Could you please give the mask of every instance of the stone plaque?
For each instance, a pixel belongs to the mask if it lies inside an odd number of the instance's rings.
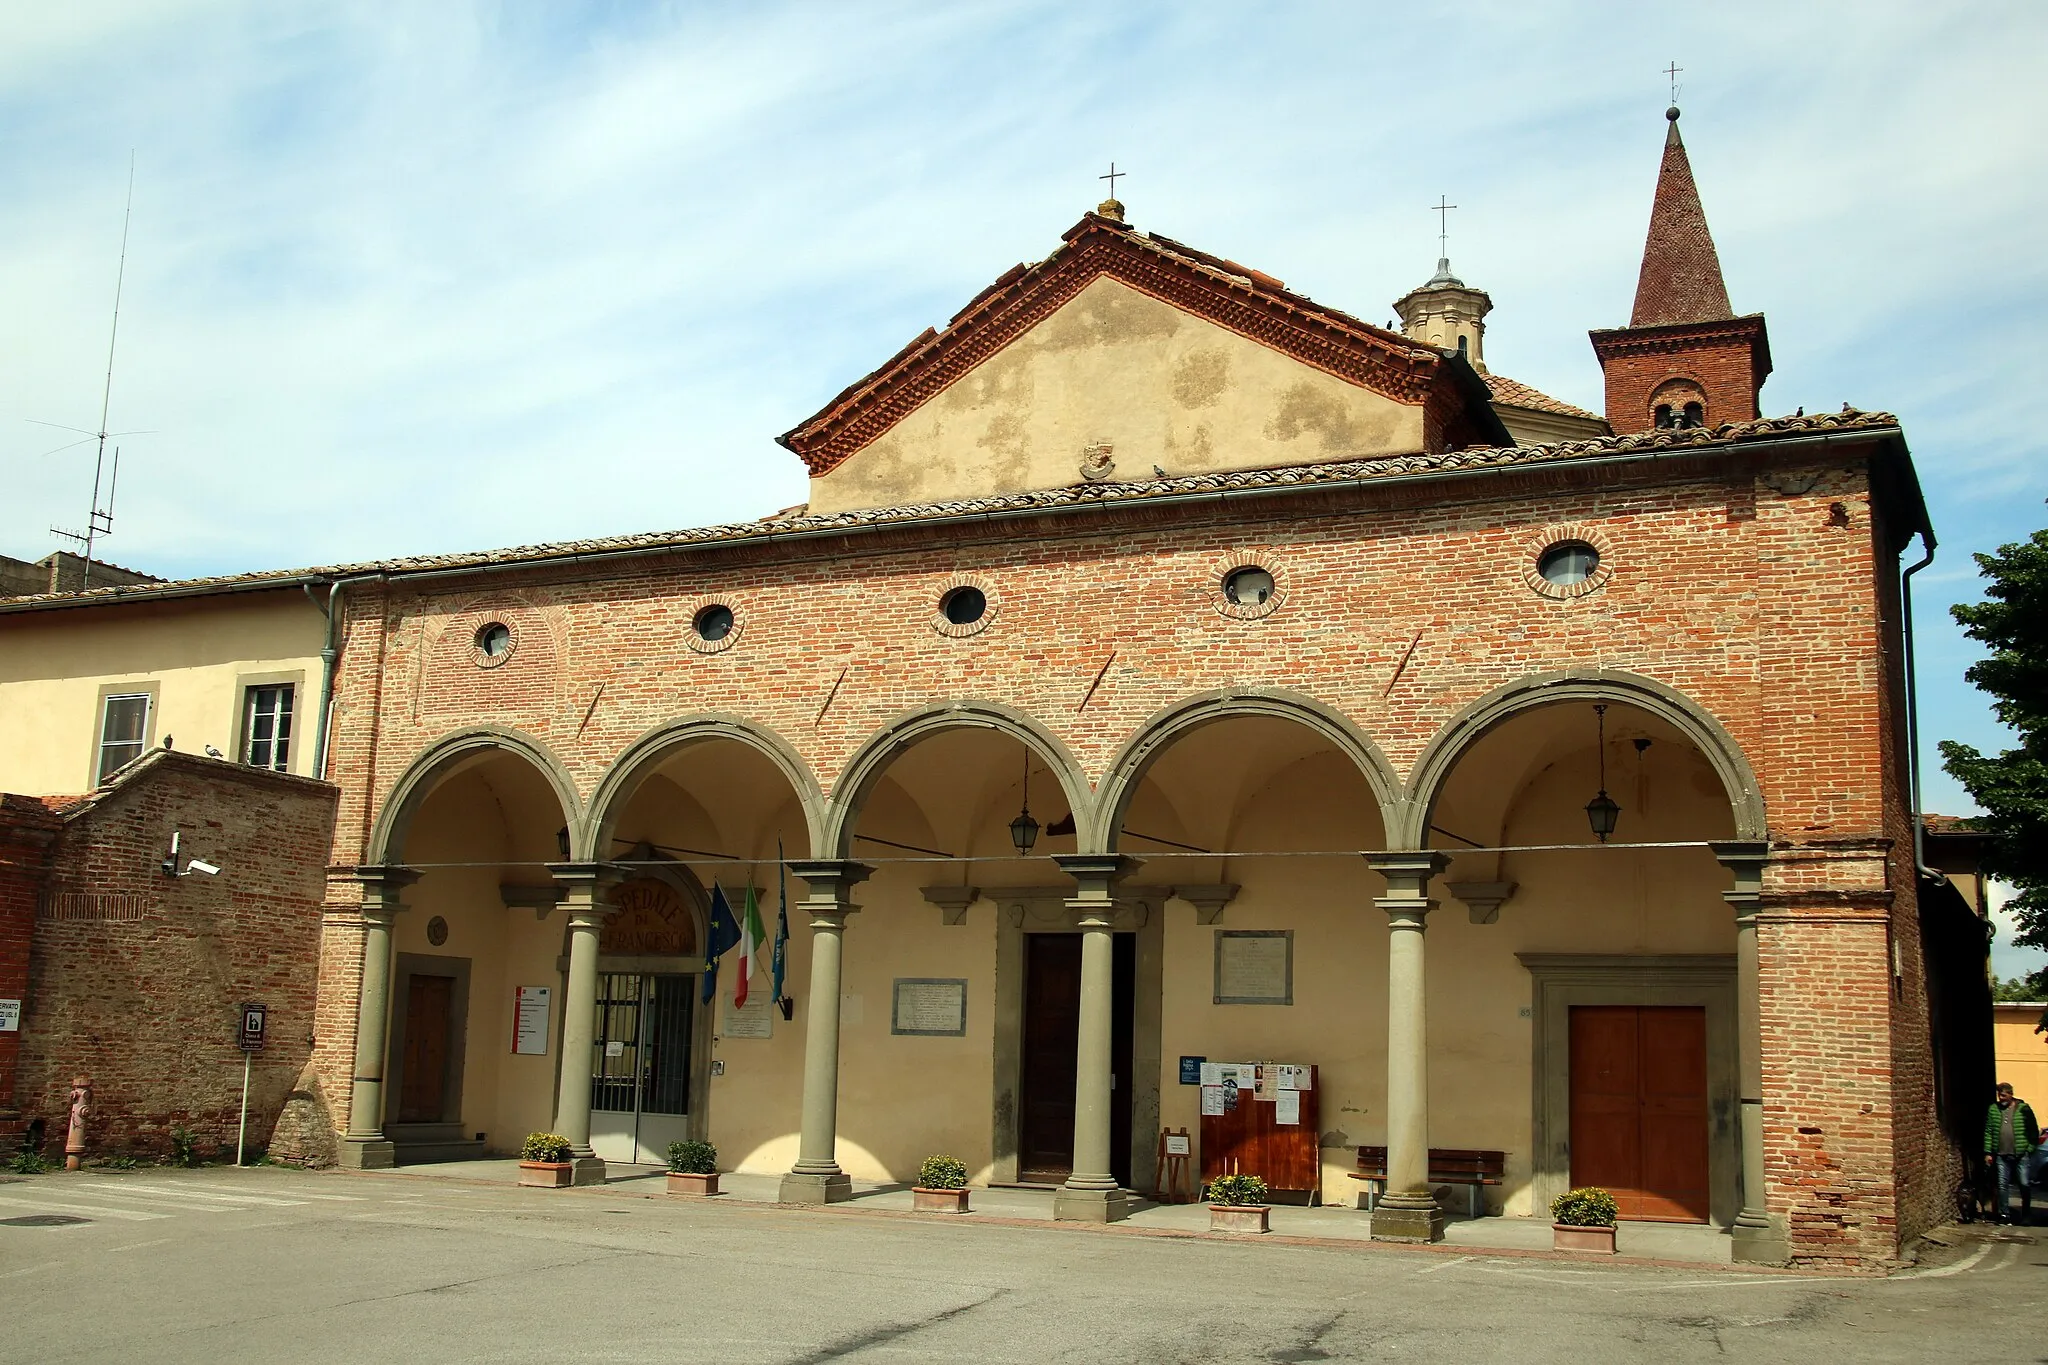
[[[894,983],[891,1034],[929,1036],[964,1036],[966,1029],[966,1004],[967,980],[961,979],[897,978]]]
[[[1261,931],[1217,930],[1215,943],[1214,1004],[1292,1004],[1292,930]]]
[[[720,1033],[723,1038],[742,1038],[765,1039],[772,1037],[776,1006],[765,991],[750,995],[749,1003],[743,1007],[734,1008],[729,995],[723,995],[724,1007]]]
[[[698,953],[695,919],[674,887],[657,877],[638,877],[625,881],[612,890],[608,898],[618,909],[606,919],[600,933],[600,952],[605,955],[689,957]]]

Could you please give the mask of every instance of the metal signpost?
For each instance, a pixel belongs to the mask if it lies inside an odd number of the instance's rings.
[[[237,1037],[237,1044],[244,1055],[244,1071],[240,1120],[237,1141],[237,1167],[243,1166],[252,1056],[263,1048],[265,1035],[267,1008],[263,1003],[245,1002],[240,1007]]]

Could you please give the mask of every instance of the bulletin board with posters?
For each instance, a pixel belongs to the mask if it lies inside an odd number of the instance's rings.
[[[1316,1066],[1296,1063],[1201,1062],[1201,1169],[1203,1184],[1232,1171],[1260,1176],[1266,1183],[1273,1203],[1320,1203],[1320,1085]]]

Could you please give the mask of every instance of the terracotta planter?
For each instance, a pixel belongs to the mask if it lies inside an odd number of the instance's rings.
[[[1578,1226],[1553,1223],[1554,1250],[1616,1254],[1615,1240],[1616,1230],[1613,1226]]]
[[[961,1214],[969,1212],[969,1190],[965,1187],[942,1189],[913,1186],[914,1210],[918,1212]]]
[[[1268,1231],[1269,1205],[1225,1205],[1211,1203],[1209,1207],[1211,1214],[1211,1231],[1262,1234]]]
[[[538,1162],[520,1161],[519,1166],[519,1185],[546,1188],[568,1188],[572,1183],[574,1168],[571,1162]]]
[[[667,1177],[667,1192],[671,1194],[699,1197],[713,1196],[720,1194],[718,1173],[692,1173],[671,1171]]]

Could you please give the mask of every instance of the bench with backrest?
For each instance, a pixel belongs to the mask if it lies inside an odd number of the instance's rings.
[[[1483,1191],[1487,1186],[1498,1186],[1504,1183],[1505,1152],[1479,1149],[1431,1149],[1428,1154],[1428,1181],[1433,1186],[1441,1184],[1466,1186],[1468,1191],[1468,1214],[1475,1218],[1482,1216],[1485,1209]],[[1372,1208],[1384,1192],[1387,1180],[1387,1149],[1383,1146],[1360,1146],[1357,1150],[1357,1168],[1349,1176],[1368,1185],[1368,1209]]]

